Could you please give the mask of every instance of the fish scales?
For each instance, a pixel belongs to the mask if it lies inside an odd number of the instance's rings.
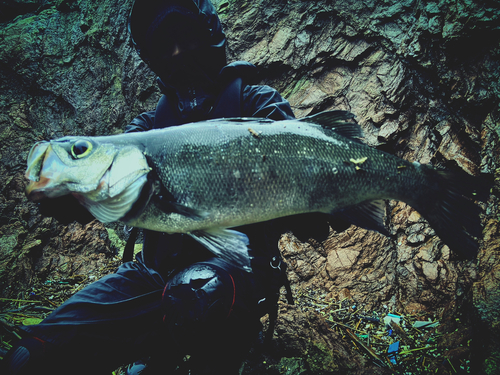
[[[261,135],[256,139],[241,125],[223,124],[201,130],[196,127],[186,128],[181,132],[173,128],[168,147],[163,147],[154,167],[166,188],[180,204],[206,213],[204,220],[174,214],[176,224],[165,224],[163,231],[173,231],[169,227],[188,232],[208,226],[232,227],[275,218],[314,211],[327,213],[368,200],[400,196],[411,189],[418,183],[415,179],[418,174],[415,165],[357,142],[335,135],[333,131],[320,129],[309,125],[291,123],[286,125],[253,125],[253,129]],[[360,165],[349,162],[363,157],[367,160]],[[397,169],[400,165],[405,165],[405,169]],[[156,214],[151,220],[157,220]]]
[[[377,229],[382,227],[372,224],[380,215],[381,199],[396,199],[410,204],[424,216],[444,242],[463,256],[470,258],[475,256],[481,231],[479,208],[474,201],[487,199],[491,184],[459,171],[440,171],[429,166],[409,162],[361,143],[361,129],[352,121],[353,115],[343,111],[331,111],[296,120],[275,121],[263,119],[214,120],[139,133],[97,137],[69,137],[36,143],[29,154],[26,175],[31,181],[27,188],[27,196],[34,201],[72,193],[96,218],[104,222],[121,221],[129,225],[170,233],[188,233],[214,253],[248,270],[250,265],[245,235],[226,229],[286,216],[315,212],[332,214],[340,211],[357,224]]]

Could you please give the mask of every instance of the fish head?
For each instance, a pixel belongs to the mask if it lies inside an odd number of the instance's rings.
[[[122,215],[133,204],[147,180],[147,173],[151,170],[142,151],[134,145],[118,144],[112,141],[113,137],[65,137],[55,140],[38,142],[32,148],[28,156],[26,176],[30,181],[26,189],[28,199],[35,201],[72,194],[100,220],[104,222],[109,222],[118,219],[117,215]],[[121,205],[120,212],[112,217],[105,218],[97,211],[117,204]],[[123,200],[124,196],[128,197],[127,201]],[[130,194],[132,187],[134,192]]]

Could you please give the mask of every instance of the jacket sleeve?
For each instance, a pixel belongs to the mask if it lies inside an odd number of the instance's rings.
[[[141,114],[132,120],[129,125],[127,125],[125,129],[125,133],[147,131],[153,129],[154,122],[155,116],[155,111],[148,111],[150,112],[145,112]]]
[[[275,120],[295,119],[295,117],[288,101],[282,97],[276,90],[266,85],[260,86],[246,86],[243,92],[243,116],[248,117],[254,117],[269,118]]]

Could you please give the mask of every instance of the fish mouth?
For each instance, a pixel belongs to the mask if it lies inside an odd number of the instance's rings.
[[[25,193],[27,197],[30,201],[37,202],[41,201],[49,197],[43,192],[45,191],[39,190],[44,186],[39,183],[40,182],[30,181],[30,182],[26,188]]]
[[[31,149],[27,161],[28,166],[25,175],[30,181],[26,188],[25,192],[28,199],[35,202],[40,201],[48,197],[42,189],[51,181],[46,178],[42,178],[40,176],[46,153],[51,143],[44,141],[36,143]]]
[[[69,193],[68,189],[64,187],[56,177],[62,173],[65,167],[52,149],[50,142],[42,141],[35,144],[30,151],[27,161],[28,166],[25,175],[30,181],[25,191],[27,198],[32,201],[37,202],[46,198],[52,198],[64,195]]]
[[[28,166],[25,175],[26,178],[34,182],[39,181],[42,168],[44,162],[44,158],[50,145],[50,143],[46,141],[41,141],[36,143],[31,149],[28,156],[27,162]]]

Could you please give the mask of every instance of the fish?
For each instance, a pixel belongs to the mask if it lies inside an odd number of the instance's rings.
[[[28,154],[26,176],[30,181],[26,189],[27,198],[34,202],[71,194],[102,223],[121,222],[129,226],[169,233],[184,233],[193,237],[215,254],[250,272],[251,256],[248,249],[248,238],[236,227],[280,218],[314,212],[345,217],[358,225],[384,233],[384,201],[390,199],[405,202],[417,210],[430,224],[442,241],[463,258],[473,259],[478,249],[478,239],[482,233],[479,202],[488,199],[490,186],[481,179],[462,170],[443,170],[427,165],[405,160],[367,145],[363,141],[363,133],[353,114],[347,111],[324,111],[301,119],[274,121],[269,119],[241,118],[209,120],[143,132],[94,137],[68,136],[54,140],[37,142]]]

